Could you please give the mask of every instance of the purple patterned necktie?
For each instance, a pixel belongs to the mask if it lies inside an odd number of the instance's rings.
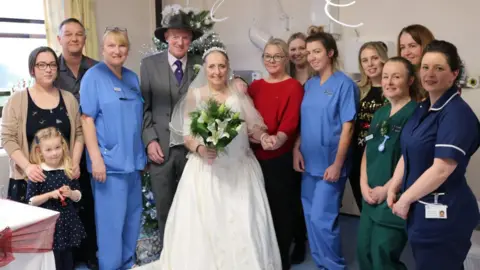
[[[178,84],[180,84],[183,78],[182,62],[180,60],[176,60],[174,64],[178,67],[176,68],[175,72],[175,76],[177,80]]]

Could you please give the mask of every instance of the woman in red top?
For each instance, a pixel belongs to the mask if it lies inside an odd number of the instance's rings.
[[[263,55],[264,64],[269,74],[267,78],[255,81],[251,85],[248,91],[256,108],[261,114],[268,129],[268,134],[273,135],[271,143],[272,147],[253,146],[256,155],[261,165],[265,181],[265,187],[270,206],[281,257],[283,270],[290,270],[290,259],[289,252],[292,241],[296,211],[296,194],[292,193],[298,180],[292,167],[293,161],[292,151],[298,132],[300,107],[303,97],[303,88],[299,82],[289,76],[287,72],[288,61],[288,47],[284,40],[278,39],[272,39],[266,44]]]

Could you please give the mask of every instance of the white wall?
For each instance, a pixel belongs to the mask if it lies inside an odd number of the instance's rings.
[[[8,190],[9,180],[9,159],[4,149],[0,149],[0,199],[5,198],[6,198]]]
[[[437,38],[451,41],[457,46],[470,74],[480,75],[480,65],[478,49],[480,45],[480,20],[477,14],[480,10],[480,0],[458,0],[454,2],[446,0],[358,0],[356,4],[349,7],[339,9],[339,17],[342,22],[353,24],[363,22],[364,26],[358,28],[359,41],[380,40],[395,42],[398,33],[404,26],[415,23],[423,24],[433,31]],[[297,31],[304,31],[311,23],[311,12],[312,2],[307,0],[279,0],[290,19],[291,31],[285,31],[280,18],[280,11],[277,0],[225,0],[215,15],[219,18],[229,16],[228,20],[216,24],[215,28],[226,45],[231,57],[233,69],[263,69],[260,58],[261,52],[251,44],[248,35],[249,28],[255,24],[260,28],[275,36],[287,39],[290,34]],[[127,66],[137,71],[142,57],[140,51],[143,44],[150,44],[154,28],[155,14],[153,0],[97,0],[97,21],[99,34],[103,33],[105,26],[112,25],[127,27],[132,43],[132,48]],[[473,157],[466,175],[476,195],[480,198],[480,182],[476,181],[480,176],[480,152]],[[209,9],[215,0],[164,0],[164,5],[176,3],[185,6],[188,1],[190,6],[202,9]],[[463,97],[480,116],[480,89],[464,90]],[[346,40],[357,39],[354,30],[343,27],[343,36],[338,48],[343,48]],[[348,186],[344,204],[353,204]],[[322,0],[313,0],[317,7]],[[352,0],[341,0],[341,3],[348,3]],[[345,55],[345,51],[341,51],[340,56]]]
[[[139,74],[140,64],[140,60],[144,57],[140,51],[145,51],[144,44],[152,46],[152,39],[155,26],[155,0],[96,0],[96,17],[99,45],[101,46],[102,37],[106,27],[110,26],[127,28],[128,33],[131,44],[131,47],[127,61],[126,66]],[[101,49],[100,56],[101,57]]]
[[[400,29],[409,24],[419,23],[428,27],[433,33],[437,39],[443,39],[454,43],[457,47],[462,58],[466,64],[467,71],[478,76],[480,72],[479,50],[480,46],[480,18],[477,14],[480,10],[480,0],[459,0],[455,2],[444,0],[365,0],[359,1],[354,5],[340,10],[340,17],[343,22],[355,24],[362,21],[365,25],[358,29],[362,40],[376,40],[384,38],[394,40]],[[467,172],[467,180],[478,198],[480,198],[480,184],[478,180],[480,176],[480,151],[478,151],[471,160]],[[462,95],[479,117],[480,115],[480,89],[472,89],[463,91]],[[344,36],[355,36],[354,30],[345,29]],[[379,16],[374,16],[375,12]],[[382,20],[381,17],[388,18]]]
[[[438,39],[445,39],[455,44],[466,64],[467,69],[471,74],[480,75],[479,49],[480,45],[480,20],[478,14],[480,10],[480,0],[459,0],[454,2],[445,0],[359,0],[352,6],[339,9],[340,20],[349,24],[355,24],[363,22],[364,26],[357,28],[360,41],[377,40],[391,41],[395,43],[397,35],[401,28],[410,24],[417,23],[427,26]],[[260,56],[261,52],[252,45],[248,37],[248,30],[254,23],[254,18],[257,25],[275,36],[287,39],[292,32],[303,31],[311,24],[311,1],[284,0],[280,1],[291,20],[291,30],[287,32],[283,29],[277,0],[244,0],[240,1],[226,0],[218,10],[216,16],[220,18],[228,16],[228,20],[216,24],[215,29],[226,44],[231,55],[233,65],[235,69],[243,68],[247,69],[261,68]],[[476,194],[480,197],[480,183],[475,183],[480,174],[480,153],[473,158],[468,171],[469,182],[475,187]],[[464,90],[463,96],[476,112],[480,116],[480,89]],[[190,6],[205,9],[209,9],[215,1],[211,0],[190,0]],[[339,45],[340,49],[344,40],[356,39],[356,34],[352,28],[343,28],[343,38]],[[166,0],[165,5],[175,3],[185,5],[185,1]],[[340,3],[348,3],[352,0],[344,0]]]

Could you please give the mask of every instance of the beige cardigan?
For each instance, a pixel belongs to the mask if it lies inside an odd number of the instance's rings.
[[[29,159],[30,146],[28,144],[26,133],[26,125],[28,109],[28,94],[26,90],[21,90],[23,91],[16,92],[10,97],[3,109],[2,116],[1,142],[2,146],[10,157],[13,152],[18,150],[22,151],[26,158]],[[70,149],[73,150],[74,144],[77,141],[83,143],[83,138],[78,101],[69,91],[60,90],[66,107],[72,131],[70,134]],[[16,165],[14,161],[10,158],[10,178],[17,180],[20,179],[25,179],[26,175],[20,167]]]

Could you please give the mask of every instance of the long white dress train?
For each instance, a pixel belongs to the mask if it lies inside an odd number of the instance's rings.
[[[281,261],[270,211],[264,187],[263,175],[259,164],[250,148],[246,124],[242,128],[237,136],[226,148],[226,153],[221,153],[211,166],[197,154],[190,154],[177,189],[169,214],[166,225],[163,251],[159,261],[152,263],[147,269],[176,270],[281,270]],[[232,94],[225,103],[235,111],[240,111],[242,118],[245,107],[239,97]]]

